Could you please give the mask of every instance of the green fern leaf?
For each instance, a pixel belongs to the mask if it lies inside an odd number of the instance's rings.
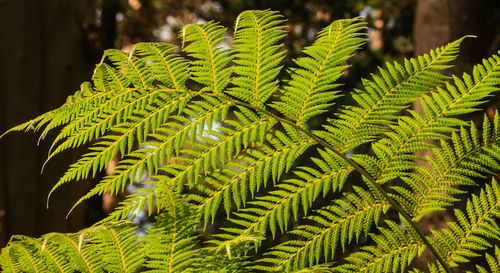
[[[275,184],[285,172],[291,167],[287,162],[292,162],[314,143],[312,141],[297,135],[291,138],[287,137],[277,137],[269,139],[273,146],[261,146],[259,150],[255,149],[250,149],[246,150],[247,155],[240,156],[239,159],[243,162],[230,162],[227,169],[223,172],[213,172],[210,177],[205,177],[207,183],[214,189],[206,188],[198,188],[209,196],[207,197],[192,196],[192,199],[200,203],[199,208],[201,210],[203,217],[206,221],[213,220],[221,202],[224,202],[224,207],[228,216],[231,208],[231,201],[233,200],[238,208],[246,202],[249,192],[252,197],[261,187],[265,187],[270,178]],[[245,235],[253,232],[255,230],[251,230],[241,235]]]
[[[278,271],[289,271],[293,269],[303,269],[332,259],[335,255],[336,247],[341,246],[343,251],[345,251],[347,244],[354,240],[358,241],[361,235],[367,236],[368,233],[373,223],[377,223],[381,215],[387,211],[389,207],[387,202],[374,199],[369,193],[358,187],[354,187],[354,193],[345,194],[346,200],[337,199],[334,205],[322,208],[314,213],[314,215],[305,218],[319,225],[300,225],[289,233],[295,235],[298,239],[288,241],[277,246],[263,254],[268,257],[260,258],[256,263],[266,263],[270,265],[266,267],[263,265],[258,266],[259,270]]]
[[[235,61],[234,71],[237,77],[233,77],[232,83],[236,86],[231,88],[226,92],[252,105],[261,107],[278,87],[276,77],[281,69],[280,63],[284,56],[283,45],[276,45],[285,35],[283,28],[281,16],[277,12],[269,11],[244,11],[238,16],[235,27],[235,42],[234,46],[235,56],[234,63]]]
[[[224,48],[221,44],[226,39],[224,36],[226,29],[213,22],[194,25],[188,25],[183,28],[181,32],[183,43],[190,43],[182,49],[187,52],[189,56],[196,60],[190,62],[190,71],[192,75],[192,79],[205,86],[199,92],[208,92],[220,95],[229,83],[230,76],[232,72],[231,68],[226,67],[231,60],[229,50]]]
[[[386,221],[390,228],[379,228],[381,235],[371,235],[375,245],[362,247],[360,251],[355,252],[346,258],[349,263],[334,268],[335,272],[340,272],[344,273],[351,272],[371,272],[375,273],[384,272],[404,272],[410,263],[416,256],[421,254],[425,247],[423,243],[416,239],[414,234],[409,233],[395,223],[390,221]]]
[[[327,131],[316,131],[317,135],[325,139],[340,151],[345,153],[362,144],[372,141],[380,134],[387,130],[385,125],[391,124],[396,117],[396,113],[408,107],[409,104],[446,78],[435,71],[450,67],[444,64],[454,60],[460,44],[465,37],[454,42],[430,52],[430,56],[426,54],[416,59],[405,60],[403,65],[396,63],[392,64],[386,63],[387,69],[379,69],[381,76],[373,75],[373,81],[363,80],[365,91],[358,90],[353,94],[353,98],[360,106],[346,107],[339,115],[339,119],[329,120],[329,124],[324,126]]]
[[[264,232],[269,228],[274,239],[278,230],[282,233],[287,230],[290,219],[297,219],[301,209],[306,214],[316,198],[321,195],[325,196],[328,192],[340,190],[353,168],[345,165],[345,163],[333,157],[331,152],[320,150],[321,158],[312,158],[321,171],[308,167],[299,168],[294,174],[298,177],[294,179],[288,179],[276,185],[276,189],[270,192],[266,196],[258,197],[255,201],[251,201],[249,207],[241,210],[234,215],[232,221],[242,227],[230,231],[237,237],[242,236],[254,232]]]
[[[490,242],[500,240],[500,229],[498,226],[497,221],[500,216],[500,187],[497,181],[493,180],[491,184],[482,189],[479,195],[474,195],[468,200],[465,211],[455,209],[455,215],[458,221],[456,222],[448,222],[448,227],[440,231],[433,231],[433,235],[436,237],[439,248],[446,262],[453,266],[457,266],[458,263],[464,263],[470,260],[467,258],[482,256],[478,252],[483,250],[492,246]]]
[[[413,202],[411,210],[414,218],[419,219],[428,213],[439,210],[455,201],[452,195],[462,192],[453,187],[459,185],[477,185],[471,177],[481,177],[483,173],[489,173],[489,168],[500,169],[500,119],[497,112],[493,124],[494,129],[492,131],[489,119],[485,116],[483,124],[483,131],[482,140],[478,131],[472,122],[471,125],[470,134],[466,129],[462,127],[459,134],[454,132],[452,135],[453,147],[441,140],[441,149],[433,149],[436,159],[428,158],[428,161],[436,172],[432,172],[423,168],[419,168],[420,175],[413,176],[403,180],[413,188],[418,195],[416,202]]]
[[[183,272],[188,269],[198,262],[198,251],[194,248],[198,242],[198,237],[196,228],[197,222],[192,211],[189,207],[183,206],[187,203],[178,202],[168,214],[163,214],[155,218],[156,222],[152,228],[148,229],[148,234],[142,239],[149,246],[146,255],[149,258],[145,265],[149,269],[144,272]]]
[[[334,90],[338,86],[333,83],[339,79],[348,67],[347,65],[340,65],[348,60],[352,53],[360,47],[365,40],[360,32],[367,26],[357,18],[351,20],[339,20],[334,22],[318,33],[316,40],[313,45],[307,48],[303,52],[309,56],[297,59],[295,62],[300,68],[290,69],[291,79],[285,87],[280,98],[282,101],[275,102],[272,106],[291,120],[295,121],[297,125],[302,126],[311,118],[325,112],[328,107],[332,105],[332,101],[339,96],[339,92]]]

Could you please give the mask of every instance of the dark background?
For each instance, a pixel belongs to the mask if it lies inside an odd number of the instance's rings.
[[[212,20],[221,21],[231,32],[235,17],[242,11],[248,9],[266,9],[279,10],[288,20],[289,35],[286,39],[290,57],[284,61],[290,63],[291,58],[298,56],[302,47],[311,43],[315,33],[333,20],[364,15],[370,24],[370,41],[364,50],[353,59],[353,67],[346,80],[345,90],[351,89],[360,77],[375,71],[378,65],[383,65],[382,60],[396,60],[422,53],[468,34],[478,35],[478,39],[469,39],[464,42],[461,56],[454,71],[469,71],[472,65],[497,51],[500,43],[500,4],[495,0],[347,0],[325,1],[280,0],[264,1],[224,0],[219,1],[185,0],[0,0],[0,134],[14,126],[61,105],[70,94],[79,89],[80,83],[90,79],[95,65],[106,48],[120,48],[126,50],[131,44],[142,41],[165,41],[179,44],[176,33],[184,24]],[[66,214],[77,199],[94,184],[92,180],[68,184],[56,192],[51,200],[50,208],[46,209],[46,196],[68,165],[75,161],[78,151],[69,152],[58,156],[48,164],[40,176],[41,167],[47,156],[51,135],[37,147],[38,135],[30,133],[11,133],[0,139],[0,247],[4,247],[12,233],[36,236],[52,231],[63,232],[75,231],[93,223],[104,215],[101,199],[94,199],[81,206],[66,219]],[[498,109],[498,99],[484,109]]]

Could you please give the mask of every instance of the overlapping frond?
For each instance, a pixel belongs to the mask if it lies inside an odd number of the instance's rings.
[[[142,212],[146,212],[148,216],[159,213],[163,213],[171,215],[175,213],[176,210],[185,210],[185,205],[188,200],[184,197],[171,185],[162,180],[153,179],[155,180],[143,182],[134,191],[127,195],[126,199],[120,203],[118,207],[113,211],[104,220],[100,221],[104,223],[111,221],[116,221],[124,219],[134,220],[135,216]],[[155,178],[162,178],[159,176]]]
[[[105,168],[108,162],[119,153],[124,156],[130,153],[134,144],[142,145],[148,136],[156,132],[159,128],[159,124],[165,124],[173,111],[177,110],[178,105],[184,103],[193,97],[188,93],[173,99],[166,94],[162,97],[169,99],[161,107],[151,106],[146,106],[140,115],[130,117],[124,122],[119,125],[111,127],[113,133],[102,137],[93,145],[89,149],[90,151],[69,167],[65,174],[59,180],[52,190],[52,192],[64,184],[70,181],[84,179],[95,174],[99,171]],[[107,122],[97,122],[103,124]]]
[[[203,249],[201,254],[202,258],[196,268],[202,268],[206,272],[254,272],[248,265],[250,261],[247,255],[254,245],[265,239],[262,235],[263,234],[256,233],[252,234],[248,234],[239,238],[222,242],[210,241],[211,245]],[[196,272],[196,269],[192,270]]]
[[[284,56],[283,44],[277,44],[285,35],[283,20],[277,12],[271,11],[256,11],[244,11],[238,16],[235,27],[234,42],[234,71],[237,76],[233,77],[231,83],[236,86],[229,89],[227,93],[249,104],[262,107],[267,100],[278,87],[278,83],[277,76],[281,69],[280,63]]]
[[[395,114],[409,106],[409,104],[426,92],[433,90],[437,84],[441,83],[446,77],[435,71],[450,67],[445,64],[455,59],[462,38],[454,42],[430,52],[415,59],[405,60],[403,64],[396,63],[392,64],[386,63],[387,69],[379,68],[380,76],[372,74],[373,80],[363,80],[364,90],[355,90],[353,97],[358,105],[344,108],[336,119],[330,119],[324,127],[325,131],[317,131],[316,134],[326,140],[341,151],[345,153],[360,145],[371,141],[387,130],[386,125],[391,123],[397,118]]]
[[[425,248],[425,244],[418,240],[418,236],[394,222],[390,221],[385,221],[390,228],[379,228],[380,234],[372,234],[371,237],[375,245],[363,246],[360,251],[355,252],[346,258],[349,263],[338,266],[334,268],[334,272],[348,273],[355,272],[371,272],[375,273],[386,272],[404,272],[414,258],[422,253]]]
[[[154,273],[167,272],[184,272],[190,268],[195,264],[199,262],[198,250],[194,247],[198,244],[199,238],[196,227],[198,223],[194,213],[186,204],[179,202],[170,208],[173,210],[156,217],[156,222],[153,227],[147,230],[148,234],[141,239],[148,245],[146,253],[148,259],[145,264],[146,272]]]
[[[272,106],[299,126],[303,126],[309,119],[322,113],[333,104],[333,100],[339,96],[339,91],[335,90],[339,84],[334,84],[343,74],[349,65],[343,65],[362,44],[365,40],[361,31],[366,27],[364,22],[358,19],[347,19],[345,20],[337,20],[321,30],[312,46],[306,48],[302,51],[308,56],[299,58],[295,62],[299,68],[290,68],[291,79],[281,92],[280,101],[274,103]]]
[[[216,123],[226,118],[229,108],[234,104],[231,102],[224,102],[218,99],[206,96],[205,100],[199,100],[187,105],[183,111],[184,115],[180,115],[172,116],[170,120],[165,123],[153,133],[149,134],[150,139],[142,144],[141,148],[136,149],[122,157],[114,171],[115,173],[106,177],[90,191],[77,202],[75,206],[93,196],[104,193],[109,190],[113,194],[123,191],[127,183],[132,183],[135,179],[139,179],[145,176],[151,176],[155,174],[163,164],[167,163],[172,159],[173,155],[180,153],[183,145],[187,142],[193,144],[197,141],[197,136],[203,132],[206,124]],[[199,168],[190,173],[188,177],[186,172],[178,176],[179,182],[178,187],[183,187],[180,183],[185,182],[190,185],[194,185],[199,178]],[[58,183],[69,181],[65,175]],[[177,164],[169,164],[167,168],[174,168]]]
[[[70,167],[53,189],[54,190],[63,184],[75,179],[83,179],[103,169],[112,158],[119,152],[123,155],[131,151],[133,144],[141,145],[146,139],[150,133],[154,133],[160,126],[166,122],[173,113],[179,114],[185,105],[193,96],[188,93],[166,92],[162,89],[151,90],[151,81],[170,88],[185,89],[184,85],[189,75],[187,69],[186,61],[174,53],[175,48],[169,45],[159,44],[137,44],[127,60],[123,54],[111,50],[106,56],[115,61],[115,68],[103,63],[96,70],[94,78],[102,78],[104,74],[111,78],[111,82],[107,82],[103,79],[94,81],[96,86],[106,90],[110,89],[111,95],[107,96],[105,101],[95,101],[92,108],[87,107],[82,115],[74,117],[70,123],[63,128],[55,140],[53,146],[60,140],[65,139],[61,144],[56,145],[49,158],[68,148],[80,146],[93,139],[104,136],[92,147],[90,152],[85,155]],[[137,86],[144,81],[143,89],[131,88],[127,86],[128,82],[135,82]],[[133,63],[143,65],[140,69],[135,67]],[[137,71],[133,69],[137,69],[141,72],[134,73],[126,71]],[[143,61],[132,61],[140,58]],[[107,132],[112,133],[102,136]]]
[[[31,130],[36,132],[42,128],[44,128],[41,134],[40,139],[44,138],[48,132],[56,127],[67,123],[79,115],[83,111],[87,111],[95,107],[99,104],[105,102],[108,98],[110,92],[100,92],[92,88],[91,84],[88,81],[81,84],[80,90],[76,91],[73,95],[69,96],[64,104],[58,108],[43,114],[31,120],[10,129],[2,134],[1,137],[10,132],[19,131],[27,131]],[[96,71],[100,71],[101,64],[97,66]]]
[[[427,169],[422,167],[418,169],[420,173],[415,174],[403,179],[412,188],[416,195],[407,200],[410,210],[415,219],[419,219],[428,213],[438,210],[442,210],[446,206],[452,204],[456,199],[453,195],[462,192],[455,186],[464,185],[476,185],[473,179],[475,177],[481,177],[492,169],[500,170],[500,118],[497,112],[492,123],[485,115],[481,134],[472,122],[471,124],[470,131],[462,127],[459,132],[452,132],[452,145],[444,141],[441,141],[441,148],[432,149],[436,158],[428,158],[428,161],[432,167],[433,171]]]
[[[262,187],[266,187],[268,181],[271,180],[274,184],[279,180],[282,174],[289,170],[296,158],[311,146],[314,142],[297,133],[294,135],[286,135],[280,132],[276,132],[276,136],[268,135],[269,145],[262,145],[257,148],[247,149],[244,154],[235,161],[231,161],[222,171],[215,171],[208,176],[204,177],[205,181],[209,186],[208,187],[201,185],[196,187],[207,196],[194,195],[191,197],[199,203],[199,209],[201,210],[203,217],[206,221],[213,220],[216,213],[222,203],[228,217],[231,211],[233,201],[238,209],[246,203],[248,198],[253,198],[255,193]]]
[[[70,123],[64,127],[56,138],[53,144],[54,149],[49,158],[66,149],[82,145],[93,139],[100,137],[115,125],[124,124],[130,128],[134,125],[127,124],[128,118],[139,117],[143,118],[144,113],[151,111],[151,108],[160,108],[156,115],[146,116],[146,125],[151,125],[155,129],[159,124],[151,121],[151,117],[161,117],[169,114],[179,105],[184,105],[176,100],[180,95],[176,93],[167,93],[157,88],[153,89],[152,83],[176,89],[185,89],[184,84],[189,76],[186,60],[174,53],[175,47],[170,45],[160,44],[151,45],[151,44],[142,43],[135,45],[128,58],[124,53],[116,50],[110,51],[104,56],[114,61],[114,67],[104,64],[99,65],[104,69],[96,69],[96,73],[102,70],[109,74],[106,78],[112,78],[113,82],[108,87],[104,84],[94,84],[98,88],[110,88],[112,94],[104,101],[94,103],[95,107],[91,109],[85,109],[84,113],[77,117],[72,119]],[[149,127],[144,127],[140,132],[141,136],[145,136]],[[59,141],[64,139],[63,143],[56,145]],[[169,103],[170,107],[161,107]],[[128,84],[136,82],[135,86]],[[177,103],[170,103],[173,99]]]
[[[358,242],[361,235],[367,236],[373,224],[377,224],[381,215],[389,209],[389,204],[385,201],[377,200],[366,191],[358,187],[354,187],[354,193],[345,193],[345,200],[341,199],[336,199],[333,205],[322,208],[314,212],[314,214],[306,218],[310,223],[301,225],[289,232],[298,238],[278,245],[265,253],[263,258],[259,259],[255,268],[266,271],[286,271],[304,269],[310,266],[316,265],[330,261],[335,257],[337,248],[341,247],[343,252],[347,245],[353,241]]]
[[[125,224],[123,225],[117,225],[97,227],[100,230],[94,234],[92,239],[99,247],[100,254],[104,264],[104,269],[108,272],[135,272],[144,262],[144,244],[138,240],[138,235],[135,234],[135,227],[130,225]]]
[[[456,131],[458,126],[466,126],[466,122],[455,116],[470,113],[477,110],[477,106],[482,103],[484,98],[499,90],[496,79],[500,74],[500,57],[494,55],[487,59],[483,60],[483,65],[476,65],[473,70],[473,77],[464,74],[462,80],[454,76],[454,86],[447,82],[447,90],[439,88],[430,95],[426,95],[420,100],[424,110],[422,114],[414,111],[409,111],[411,115],[399,117],[398,123],[390,126],[390,130],[384,134],[388,137],[380,140],[373,144],[372,148],[378,160],[376,162],[379,171],[375,176],[378,183],[383,183],[397,177],[407,176],[409,171],[416,167],[414,161],[418,158],[412,154],[418,151],[433,150],[434,146],[423,141],[448,139],[449,137],[446,133]],[[363,167],[374,162],[364,162],[362,157],[358,161]],[[357,160],[356,155],[352,158]]]
[[[153,83],[156,85],[160,85],[169,88],[184,90],[186,88],[185,84],[190,75],[187,60],[176,54],[177,47],[169,44],[155,43],[139,43],[134,46],[131,53],[145,61],[146,67],[151,71],[151,75],[154,79]]]
[[[482,189],[479,195],[473,195],[468,201],[464,211],[457,209],[454,212],[457,222],[448,222],[448,227],[439,231],[432,231],[436,239],[438,248],[441,252],[446,262],[452,266],[457,266],[458,263],[464,263],[468,262],[470,258],[482,256],[482,252],[486,249],[492,247],[492,242],[500,242],[500,229],[498,225],[498,220],[500,217],[500,187],[497,181],[493,180],[491,184]]]
[[[282,233],[288,229],[289,221],[292,219],[298,220],[300,210],[306,214],[312,205],[313,201],[321,195],[323,196],[332,191],[339,191],[343,186],[353,168],[345,165],[343,161],[333,156],[331,152],[320,150],[321,157],[312,159],[318,167],[319,170],[309,167],[298,167],[294,173],[296,178],[286,180],[276,185],[274,189],[264,196],[257,197],[255,201],[251,201],[248,208],[243,209],[236,213],[230,220],[239,226],[225,231],[231,234],[224,234],[225,238],[239,237],[254,232],[265,232],[270,229],[273,239],[276,235],[278,230]]]
[[[135,272],[144,261],[143,243],[137,240],[138,236],[134,234],[134,227],[126,223],[115,223],[89,228],[74,234],[63,234],[55,233],[47,234],[39,239],[22,236],[15,237],[9,242],[8,251],[3,251],[0,257],[2,268],[5,272],[84,272],[88,273],[99,272]]]

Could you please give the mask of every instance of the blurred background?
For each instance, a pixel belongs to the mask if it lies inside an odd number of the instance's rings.
[[[288,35],[285,40],[289,53],[284,64],[290,64],[292,59],[300,55],[300,50],[311,43],[316,33],[335,19],[363,16],[369,23],[369,44],[351,61],[353,66],[345,80],[344,90],[349,91],[359,83],[359,78],[368,76],[386,61],[419,55],[467,34],[474,34],[479,38],[466,40],[463,44],[461,57],[456,61],[456,67],[449,72],[470,71],[472,65],[500,50],[500,5],[498,0],[335,0],[328,1],[282,0],[55,0],[0,0],[0,134],[14,126],[61,105],[69,95],[78,89],[81,82],[90,80],[95,65],[106,48],[129,49],[132,44],[143,41],[162,41],[179,45],[178,31],[186,24],[217,20],[227,27],[230,35],[236,17],[241,11],[249,9],[268,9],[280,11],[287,19]],[[49,232],[71,232],[90,225],[103,217],[109,205],[107,200],[100,198],[92,199],[81,206],[66,219],[66,214],[78,198],[90,189],[99,178],[68,184],[57,191],[51,199],[50,208],[46,208],[47,194],[69,164],[74,162],[79,151],[73,151],[60,155],[47,164],[41,176],[40,172],[53,136],[49,136],[37,146],[38,135],[30,133],[11,133],[0,140],[0,247],[4,247],[12,233],[36,236]],[[489,113],[500,105],[497,99],[484,108]]]

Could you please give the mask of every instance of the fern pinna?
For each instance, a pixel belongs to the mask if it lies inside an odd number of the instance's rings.
[[[471,74],[449,77],[442,74],[456,57],[463,38],[436,49],[418,58],[388,64],[351,92],[354,105],[340,106],[337,113],[331,113],[332,106],[342,94],[342,76],[349,67],[348,60],[366,41],[366,24],[359,18],[335,21],[319,32],[316,39],[286,71],[288,80],[280,80],[285,49],[281,41],[286,34],[285,20],[273,11],[245,11],[238,16],[234,29],[234,40],[229,43],[226,29],[215,22],[185,26],[180,33],[182,48],[160,43],[136,44],[129,53],[109,49],[96,67],[91,83],[86,83],[60,107],[12,129],[41,131],[42,140],[50,130],[60,128],[49,152],[49,159],[66,150],[84,146],[89,149],[55,184],[53,191],[67,183],[97,176],[118,153],[120,159],[114,173],[104,178],[74,206],[91,197],[109,192],[117,194],[133,183],[140,184],[107,219],[75,234],[47,234],[38,239],[15,235],[0,256],[0,263],[4,272],[175,272],[196,271],[253,272],[257,271],[300,272],[450,272],[452,267],[490,272],[499,270],[499,243],[500,187],[493,177],[500,169],[500,118],[498,114],[486,116],[480,124],[461,120],[461,116],[481,109],[481,104],[500,88],[500,56],[493,55],[474,67]],[[432,231],[418,225],[423,218],[459,204],[466,199],[466,206],[456,206],[447,228]],[[140,209],[156,215],[156,220],[144,235],[135,232],[130,220]],[[320,129],[311,130],[308,122],[328,116]],[[415,263],[427,248],[435,258]],[[417,100],[423,105],[423,113],[410,110],[411,103]],[[480,257],[489,251],[484,265],[470,266]],[[420,151],[430,151],[434,156],[422,158],[415,154]]]

